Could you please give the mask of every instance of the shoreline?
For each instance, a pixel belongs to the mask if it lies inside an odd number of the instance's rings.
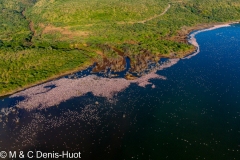
[[[186,29],[188,33],[185,33],[186,31],[178,37],[174,37],[177,38],[174,40],[179,41],[183,41],[183,39],[187,41],[187,43],[188,43],[195,47],[194,51],[192,51],[192,50],[185,53],[180,53],[176,55],[178,58],[183,59],[188,59],[196,55],[200,52],[200,48],[196,40],[195,36],[199,33],[206,31],[212,30],[225,27],[229,27],[231,24],[235,24],[240,23],[235,21],[235,22],[218,23],[204,24],[198,25],[194,27],[187,27],[187,29]],[[50,77],[44,80],[38,81],[25,86],[21,88],[16,89],[5,93],[0,94],[0,99],[2,99],[12,95],[19,92],[35,86],[40,85],[44,83],[52,81],[67,75],[81,71],[91,66],[92,65],[97,61],[94,60],[92,60],[85,63],[84,64],[84,65],[79,67],[72,70],[67,71]],[[164,56],[166,58],[171,58],[169,59],[177,58],[170,55],[168,56]],[[156,57],[161,58],[164,57],[161,55],[160,55]],[[181,31],[182,30],[178,31],[181,32]]]
[[[193,44],[191,43],[190,38],[192,38],[192,34],[196,34],[193,37],[199,33],[210,30],[212,30],[224,27],[228,27],[232,25],[233,24],[238,24],[240,23],[239,20],[238,21],[220,22],[205,24],[198,24],[194,26],[186,27],[182,27],[182,29],[178,31],[178,35],[172,38],[171,40],[179,42],[186,43],[190,44],[196,48],[193,51],[184,53],[181,55],[183,56],[178,58],[185,59],[189,56],[193,54],[195,54],[195,51],[196,53],[199,47],[198,44],[197,44],[193,42]],[[169,58],[171,58],[170,56]]]
[[[94,64],[94,62],[92,59],[91,61],[86,61],[88,62],[84,63],[84,65],[79,67],[72,70],[71,70],[64,72],[58,74],[50,77],[44,80],[42,80],[32,83],[21,88],[16,89],[3,94],[0,94],[0,99],[1,99],[5,98],[22,91],[27,89],[33,87],[49,82],[55,80],[64,76],[78,72],[83,70],[86,69]]]
[[[12,95],[9,97],[12,98],[22,97],[25,99],[16,103],[15,107],[25,109],[29,111],[37,109],[39,110],[44,109],[55,106],[57,106],[61,103],[73,98],[83,96],[90,92],[94,96],[106,98],[110,103],[115,102],[114,98],[118,93],[123,91],[127,88],[132,84],[136,84],[140,87],[144,87],[144,88],[148,85],[152,85],[152,88],[155,88],[153,82],[148,81],[151,79],[159,79],[166,80],[167,78],[163,76],[156,74],[157,71],[165,69],[173,66],[178,63],[179,59],[170,59],[169,62],[163,64],[153,69],[150,73],[143,76],[139,78],[133,80],[129,80],[122,78],[116,78],[112,79],[103,77],[99,77],[95,75],[89,75],[85,77],[76,79],[71,79],[63,78],[45,83],[25,90]],[[56,86],[53,88],[48,86]]]
[[[233,23],[225,23],[223,24],[219,24],[211,26],[213,27],[201,29],[193,31],[191,34],[189,34],[187,39],[190,44],[196,47],[196,50],[191,54],[187,55],[183,58],[181,59],[189,59],[193,57],[199,53],[200,51],[200,47],[195,36],[200,33],[213,30],[226,27],[230,27],[232,25],[230,24],[235,24]]]

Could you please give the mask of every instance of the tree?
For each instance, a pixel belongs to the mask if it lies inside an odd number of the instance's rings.
[[[3,41],[1,39],[0,41],[0,47],[3,47],[4,45]]]

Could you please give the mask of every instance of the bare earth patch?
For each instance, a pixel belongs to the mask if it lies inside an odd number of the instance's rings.
[[[80,37],[86,37],[88,36],[90,32],[84,31],[72,31],[68,29],[70,28],[66,27],[56,27],[52,25],[46,25],[48,26],[41,25],[42,28],[44,28],[42,32],[42,34],[53,34],[57,32],[61,33],[63,35],[69,37],[67,38]]]

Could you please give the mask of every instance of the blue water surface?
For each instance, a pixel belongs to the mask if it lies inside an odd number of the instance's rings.
[[[240,159],[240,37],[240,25],[233,25],[230,27],[222,28],[210,31],[199,33],[196,37],[200,45],[200,53],[190,59],[182,59],[175,65],[170,68],[156,72],[166,77],[167,80],[154,79],[150,81],[157,87],[152,89],[151,85],[143,88],[133,84],[128,88],[114,97],[116,101],[110,102],[104,98],[95,97],[90,93],[84,96],[72,99],[62,103],[58,106],[44,110],[28,111],[20,110],[16,113],[10,114],[7,122],[3,117],[3,122],[0,123],[0,150],[21,150],[25,151],[34,150],[39,150],[47,152],[59,152],[63,151],[76,152],[81,151],[82,159],[91,160],[99,159],[110,160],[139,159],[144,160],[148,159],[157,160],[162,159],[183,160],[202,159],[221,160]],[[10,100],[7,98],[0,103],[0,108],[6,106],[18,100]],[[20,121],[17,125],[12,119],[16,118],[16,114],[20,117]],[[94,105],[97,100],[98,105]]]

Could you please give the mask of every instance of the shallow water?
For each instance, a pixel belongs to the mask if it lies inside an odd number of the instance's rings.
[[[76,152],[81,152],[82,159],[104,159],[108,160],[117,159],[174,159],[214,159],[218,160],[235,159],[240,159],[240,49],[240,25],[232,25],[231,27],[223,28],[205,32],[199,33],[196,37],[200,47],[200,53],[190,59],[181,60],[175,65],[170,68],[156,72],[160,75],[167,77],[167,80],[154,79],[150,81],[156,86],[149,85],[145,87],[140,87],[136,84],[132,84],[122,92],[115,94],[112,100],[101,97],[96,97],[89,93],[83,96],[71,99],[63,102],[59,105],[42,110],[27,111],[20,109],[8,115],[8,120],[6,123],[6,116],[2,118],[3,122],[0,123],[0,150],[12,150],[33,151],[38,150],[48,152],[59,152],[63,151]],[[0,108],[9,107],[24,99],[20,97],[19,99],[7,98],[0,102]],[[20,118],[19,124],[14,121],[16,116]],[[55,86],[48,86],[51,88]]]

